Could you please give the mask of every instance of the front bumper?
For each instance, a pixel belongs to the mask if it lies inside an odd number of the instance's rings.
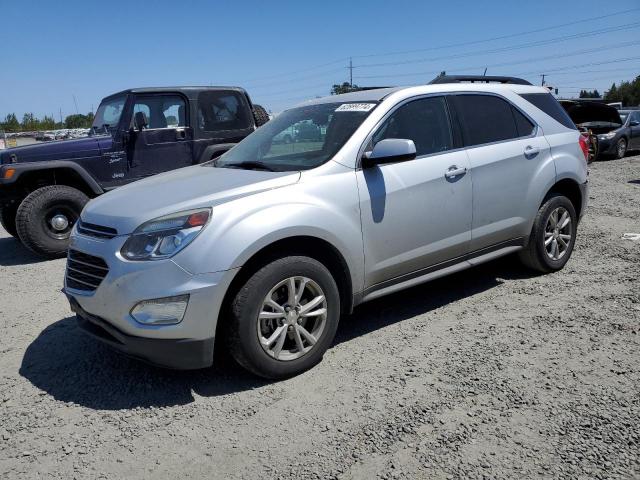
[[[79,327],[87,334],[116,350],[126,355],[160,367],[185,370],[204,368],[211,366],[213,362],[214,338],[200,340],[180,339],[156,339],[127,335],[106,321],[83,310],[75,299],[71,295],[69,298],[71,309],[75,312]]]
[[[155,364],[175,368],[199,368],[211,365],[214,340],[219,312],[226,292],[237,270],[197,274],[189,273],[171,260],[133,262],[123,259],[119,252],[127,237],[100,239],[73,233],[71,240],[70,249],[102,258],[110,270],[95,291],[78,290],[70,287],[65,280],[64,291],[78,317],[80,326],[98,339],[127,354]],[[146,325],[138,323],[129,313],[139,301],[189,294],[189,301],[181,322],[173,325]]]

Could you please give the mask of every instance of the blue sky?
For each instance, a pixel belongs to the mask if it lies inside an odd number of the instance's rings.
[[[130,87],[176,85],[238,85],[247,88],[254,101],[275,112],[310,97],[327,95],[333,83],[348,81],[348,59],[353,56],[354,82],[360,85],[402,85],[428,82],[439,71],[481,74],[487,65],[489,74],[519,74],[538,84],[541,73],[549,73],[548,82],[559,87],[561,95],[571,96],[582,88],[606,89],[613,83],[640,75],[640,4],[639,0],[562,2],[545,0],[492,2],[356,1],[208,1],[157,2],[108,0],[103,2],[73,1],[43,2],[0,0],[0,42],[3,46],[0,63],[0,114],[32,112],[39,116],[75,113],[74,94],[81,113],[90,111],[105,95]]]

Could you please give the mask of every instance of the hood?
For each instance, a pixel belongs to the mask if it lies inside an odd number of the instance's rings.
[[[611,106],[601,103],[585,101],[561,101],[560,103],[565,109],[570,117],[577,126],[590,126],[587,124],[610,124],[610,126],[616,126],[612,124],[622,125],[622,121],[617,109]]]
[[[84,222],[115,228],[119,235],[131,233],[143,223],[158,217],[186,210],[207,207],[211,207],[234,199],[296,183],[300,177],[300,172],[273,172],[211,167],[207,165],[197,165],[154,176],[116,189],[89,202],[83,211],[81,217]]]
[[[10,163],[9,157],[15,156],[14,163],[34,162],[38,161],[59,160],[95,156],[100,154],[100,149],[98,143],[98,137],[87,137],[83,138],[45,142],[8,149],[2,153],[2,163]]]

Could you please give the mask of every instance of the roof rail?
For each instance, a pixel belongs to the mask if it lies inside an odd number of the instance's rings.
[[[497,83],[508,84],[531,85],[531,83],[523,79],[515,77],[501,76],[466,75],[444,75],[434,78],[429,84],[459,83],[471,82],[472,83]]]

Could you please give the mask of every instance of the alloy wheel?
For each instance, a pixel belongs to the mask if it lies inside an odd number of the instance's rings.
[[[547,221],[544,237],[544,245],[548,257],[555,261],[559,260],[566,254],[570,247],[572,236],[572,223],[571,216],[566,208],[559,207],[552,211]]]

